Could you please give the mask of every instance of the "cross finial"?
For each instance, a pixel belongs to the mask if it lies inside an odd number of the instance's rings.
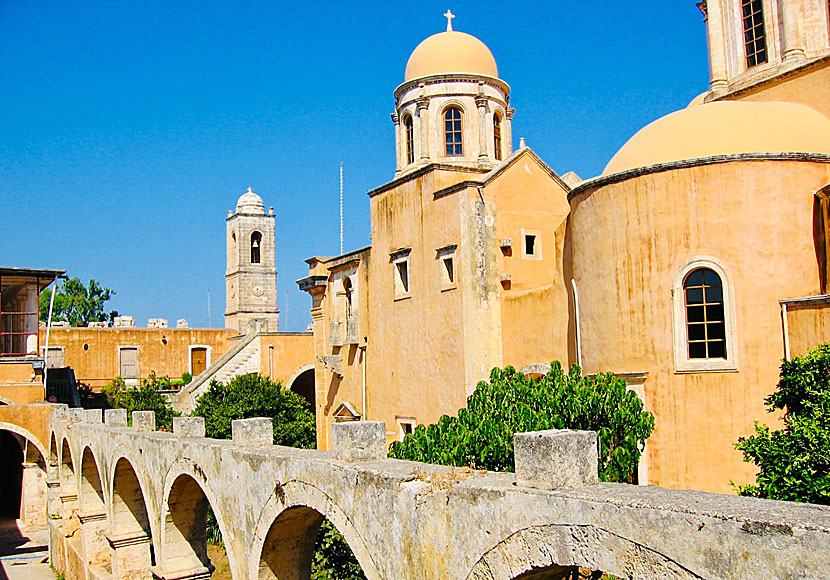
[[[455,17],[456,16],[452,14],[451,10],[448,9],[448,10],[443,16],[447,18],[447,31],[453,31],[452,25],[452,21]]]
[[[249,186],[247,189],[247,193],[253,193],[252,191],[252,187]]]

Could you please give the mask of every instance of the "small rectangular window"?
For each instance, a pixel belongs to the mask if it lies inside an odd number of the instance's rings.
[[[522,257],[526,259],[531,259],[542,260],[542,241],[541,230],[522,229],[522,234],[521,238],[522,242]]]
[[[453,289],[457,287],[456,282],[456,262],[455,258],[456,248],[455,244],[450,246],[446,246],[437,250],[437,258],[442,291]]]
[[[398,439],[403,440],[408,435],[413,433],[417,423],[414,416],[396,416],[396,421],[398,428]]]
[[[408,298],[410,295],[410,283],[409,255],[410,249],[395,251],[391,256],[391,260],[393,264],[394,290],[394,299]]]

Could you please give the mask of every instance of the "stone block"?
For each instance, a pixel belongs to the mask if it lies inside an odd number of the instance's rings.
[[[65,404],[52,404],[53,410],[52,417],[58,419],[67,419],[69,412],[69,407]]]
[[[84,409],[84,415],[83,422],[93,424],[99,424],[103,423],[103,409]]]
[[[83,422],[85,417],[85,410],[80,408],[70,408],[67,412],[67,419],[71,422]]]
[[[161,318],[152,318],[148,320],[148,328],[168,328],[168,320]]]
[[[383,459],[387,457],[386,440],[386,426],[384,422],[378,421],[357,421],[332,424],[332,449],[337,460],[349,462],[370,461]]]
[[[177,437],[184,438],[201,438],[205,437],[205,421],[203,417],[173,417],[173,432]]]
[[[527,487],[550,490],[598,483],[597,464],[598,466],[597,437],[596,432],[571,430],[548,430],[539,432],[517,433],[514,437],[515,466],[517,485]]]
[[[109,324],[105,321],[90,321],[88,324],[88,328],[107,328]]]
[[[107,427],[127,427],[127,413],[126,409],[106,409],[104,412],[104,422]]]
[[[183,329],[185,329],[189,327],[186,319],[178,319],[176,322],[176,328]]]
[[[156,431],[156,420],[154,411],[132,411],[132,428],[136,431]]]
[[[269,418],[250,418],[250,419],[232,420],[232,439],[235,444],[242,447],[261,446],[273,445],[273,421]]]
[[[115,327],[135,327],[135,318],[132,316],[119,316],[114,318],[113,325]]]

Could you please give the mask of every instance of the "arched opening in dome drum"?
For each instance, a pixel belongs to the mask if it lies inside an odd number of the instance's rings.
[[[501,161],[502,159],[502,146],[501,125],[501,121],[500,117],[497,112],[493,117],[494,141],[494,156],[496,160]]]
[[[445,152],[446,156],[463,156],[462,111],[457,107],[449,107],[444,113],[445,129],[444,133],[445,137]]]
[[[414,123],[411,115],[405,115],[404,124],[406,135],[406,146],[407,164],[412,164],[414,161]]]
[[[254,231],[251,235],[251,264],[258,264],[260,263],[262,234],[258,231]]]

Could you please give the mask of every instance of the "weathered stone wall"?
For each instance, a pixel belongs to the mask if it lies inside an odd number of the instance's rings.
[[[321,517],[326,516],[345,537],[369,579],[513,579],[529,571],[545,572],[553,579],[563,566],[582,565],[629,578],[715,579],[816,578],[824,574],[830,553],[830,511],[816,506],[617,484],[591,484],[585,468],[593,459],[567,451],[589,445],[587,435],[543,432],[519,441],[518,474],[476,472],[381,458],[385,428],[382,423],[338,424],[332,452],[257,445],[257,432],[270,426],[256,421],[234,428],[235,442],[200,438],[204,423],[188,418],[178,422],[174,434],[123,428],[123,416],[108,414],[104,425],[96,414],[57,412],[52,424],[62,460],[53,478],[60,486],[60,507],[50,502],[53,565],[71,580],[84,577],[76,557],[86,549],[88,514],[105,507],[106,525],[102,527],[110,549],[108,562],[87,568],[91,577],[149,578],[150,570],[158,578],[207,578],[212,570],[204,549],[204,515],[208,504],[214,510],[227,550],[234,579],[307,578],[311,549]],[[559,460],[570,475],[563,478],[549,465]]]

